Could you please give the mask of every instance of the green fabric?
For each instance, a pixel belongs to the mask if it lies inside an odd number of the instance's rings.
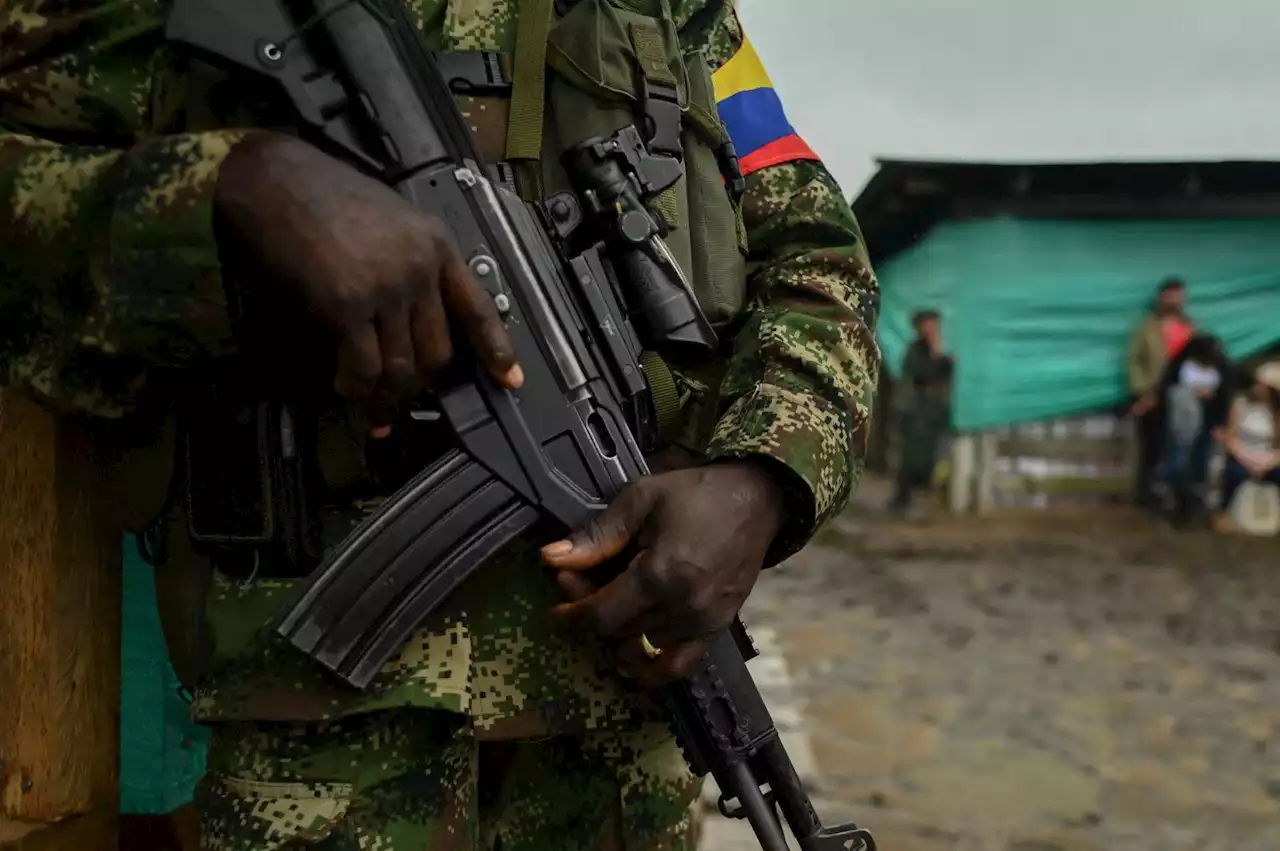
[[[506,159],[516,166],[523,196],[534,201],[540,193],[537,178],[538,169],[520,166],[522,162],[537,161],[541,158],[546,90],[546,53],[552,15],[553,0],[523,0],[519,3],[518,32],[512,72],[512,89],[507,131]]]
[[[660,356],[653,352],[646,351],[641,354],[641,366],[651,393],[659,432],[665,440],[673,440],[673,430],[679,425],[681,410],[680,396],[670,369]]]
[[[686,167],[685,188],[687,200],[687,229],[692,258],[688,274],[698,296],[699,304],[709,321],[718,326],[731,322],[738,316],[747,300],[746,259],[746,238],[741,226],[740,210],[728,196],[716,157],[712,150],[699,142],[696,132],[687,131],[683,135]]]
[[[636,58],[642,74],[646,80],[674,86],[678,83],[667,64],[666,51],[661,30],[653,20],[641,18],[630,21],[629,27],[631,40],[636,52]]]
[[[877,265],[883,296],[878,336],[887,370],[898,376],[905,349],[914,335],[909,323],[912,310],[934,307],[942,314],[944,346],[957,360],[952,399],[954,425],[963,431],[1105,409],[1127,398],[1124,367],[1130,332],[1143,316],[1161,279],[1175,275],[1187,280],[1189,313],[1201,328],[1222,338],[1232,358],[1248,357],[1280,340],[1280,219],[1225,221],[1039,221],[1002,218],[941,225],[913,248]]]
[[[739,313],[747,299],[745,264],[747,245],[740,203],[728,194],[715,149],[727,136],[710,143],[698,128],[698,121],[689,121],[683,135],[688,216],[688,232],[692,261],[691,277],[698,289],[699,302],[707,318],[716,325],[732,321]],[[709,70],[704,63],[689,62],[688,67],[690,115],[697,109],[724,134],[724,130],[715,111],[714,87]]]
[[[153,569],[139,558],[133,538],[126,538],[124,560],[120,777],[121,813],[164,814],[191,801],[195,783],[204,772],[208,730],[190,721],[185,701],[178,695],[179,683],[168,659],[158,612]]]

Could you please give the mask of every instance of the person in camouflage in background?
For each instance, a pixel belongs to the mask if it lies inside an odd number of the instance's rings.
[[[900,448],[899,464],[889,510],[896,513],[905,512],[910,505],[913,492],[929,489],[933,482],[937,466],[939,449],[950,428],[950,401],[955,362],[953,356],[942,351],[941,318],[937,311],[930,309],[915,312],[911,319],[917,336],[908,347],[904,356],[895,404]]]
[[[293,580],[213,574],[203,607],[209,649],[191,710],[213,732],[208,772],[196,792],[206,849],[649,849],[694,847],[690,810],[697,789],[647,687],[681,674],[741,606],[763,565],[789,556],[846,503],[860,475],[879,360],[874,334],[879,294],[856,221],[832,176],[786,124],[729,0],[671,0],[667,7],[690,61],[707,62],[746,174],[744,209],[753,299],[726,365],[712,438],[624,493],[597,523],[538,553],[529,541],[514,545],[471,578],[360,694],[343,690],[267,630]],[[59,411],[143,424],[178,392],[222,373],[244,349],[245,322],[229,307],[238,286],[260,303],[304,305],[339,341],[334,408],[358,413],[370,441],[387,435],[389,410],[449,359],[447,323],[468,333],[491,372],[512,387],[522,380],[504,333],[459,262],[440,223],[424,219],[389,190],[295,139],[260,128],[272,122],[241,108],[223,110],[222,127],[199,127],[187,105],[184,74],[162,41],[162,0],[13,1],[0,8],[0,374],[7,386]],[[410,11],[432,43],[446,50],[514,50],[518,0],[409,0]],[[599,591],[582,574],[635,538],[649,559]],[[202,557],[175,537],[167,569],[195,572]],[[483,138],[483,106],[461,104]],[[329,508],[339,521],[360,517],[360,505]],[[643,633],[665,652],[651,659],[637,640]],[[596,641],[563,627],[594,626]]]

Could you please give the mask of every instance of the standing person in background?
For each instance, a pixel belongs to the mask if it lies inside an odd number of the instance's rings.
[[[1201,514],[1214,435],[1227,423],[1232,398],[1233,368],[1220,341],[1212,335],[1196,333],[1166,367],[1160,386],[1159,395],[1165,410],[1164,464],[1169,486],[1175,497],[1173,520],[1175,525],[1184,526]]]
[[[1232,503],[1239,488],[1250,479],[1269,482],[1280,487],[1280,362],[1271,362],[1259,367],[1247,392],[1237,397],[1231,407],[1226,426],[1216,436],[1226,455],[1219,509],[1214,518],[1214,528],[1219,531],[1234,531],[1230,516]]]
[[[1166,365],[1181,353],[1194,332],[1195,326],[1187,317],[1185,311],[1186,286],[1181,279],[1169,278],[1161,284],[1152,309],[1132,332],[1126,367],[1129,388],[1134,400],[1131,409],[1135,417],[1139,450],[1135,499],[1144,508],[1155,508],[1158,504],[1153,491],[1154,472],[1161,459],[1165,433],[1163,403],[1159,389]]]
[[[912,491],[930,485],[936,464],[939,443],[949,428],[951,382],[955,359],[942,351],[941,320],[936,310],[923,310],[913,314],[912,323],[918,337],[908,348],[904,358],[899,385],[898,423],[900,436],[901,454],[894,496],[889,509],[896,512],[905,511],[909,505]]]

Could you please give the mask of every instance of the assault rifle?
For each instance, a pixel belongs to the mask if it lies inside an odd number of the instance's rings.
[[[709,350],[716,339],[644,203],[680,178],[679,162],[650,154],[636,126],[576,146],[565,158],[579,192],[556,194],[538,204],[525,203],[483,163],[455,101],[446,59],[429,52],[398,0],[315,0],[305,9],[277,0],[173,0],[166,38],[213,66],[270,81],[291,107],[298,132],[393,187],[424,213],[446,221],[472,274],[491,294],[511,336],[526,382],[517,392],[499,386],[472,359],[438,394],[439,409],[461,444],[416,476],[343,541],[314,572],[276,625],[279,633],[352,687],[364,688],[420,622],[495,551],[543,519],[574,529],[602,510],[624,485],[648,473],[643,454],[656,416],[641,365],[641,337],[657,350]],[[748,819],[765,851],[787,850],[778,811],[805,851],[875,851],[871,835],[852,824],[825,829],[817,817],[745,663],[757,653],[740,621],[713,643],[694,675],[663,690],[686,760],[695,775],[713,774],[722,792],[720,810],[727,816]],[[500,74],[485,55],[469,55],[482,65],[479,84]]]

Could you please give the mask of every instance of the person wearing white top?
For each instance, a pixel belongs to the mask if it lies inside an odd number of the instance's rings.
[[[1268,481],[1280,487],[1280,375],[1280,361],[1266,364],[1255,371],[1254,381],[1249,391],[1234,402],[1226,425],[1218,436],[1226,455],[1221,499],[1215,523],[1220,529],[1229,526],[1228,515],[1236,492],[1248,480]]]
[[[1194,335],[1167,367],[1161,387],[1164,416],[1164,471],[1173,499],[1171,519],[1177,527],[1186,527],[1205,518],[1205,500],[1209,461],[1213,445],[1213,433],[1225,424],[1229,414],[1232,365],[1220,341],[1211,334],[1201,332]]]
[[[1190,447],[1201,431],[1203,423],[1203,408],[1217,392],[1222,380],[1221,372],[1213,365],[1188,359],[1178,368],[1176,381],[1169,388],[1165,402],[1168,413],[1169,442],[1175,447]]]

